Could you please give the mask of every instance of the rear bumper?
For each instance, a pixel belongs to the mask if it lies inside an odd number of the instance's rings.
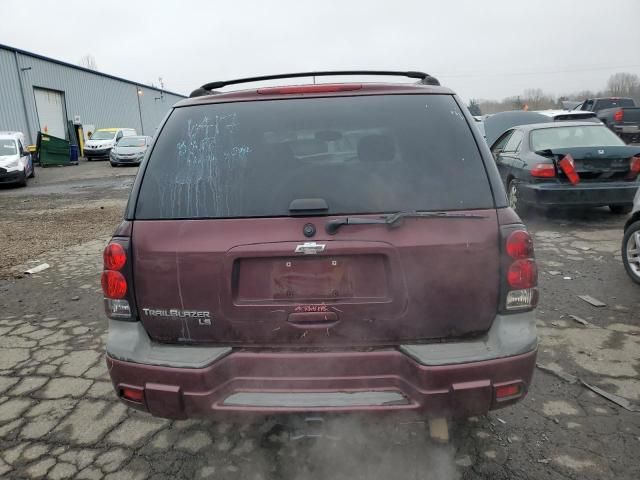
[[[639,186],[638,182],[601,182],[599,183],[580,183],[576,185],[553,183],[530,184],[524,183],[520,185],[522,203],[548,207],[553,206],[594,206],[621,205],[632,205],[635,194]]]
[[[640,124],[631,124],[627,125],[614,125],[613,128],[614,132],[618,133],[631,134],[640,134]]]
[[[497,318],[488,334],[478,339],[447,344],[409,345],[372,351],[261,351],[181,346],[162,346],[149,341],[150,347],[142,347],[142,353],[133,351],[128,356],[117,343],[123,332],[109,334],[107,362],[112,381],[118,395],[127,387],[144,391],[144,400],[138,403],[122,399],[126,404],[160,417],[173,418],[207,417],[244,420],[255,416],[298,413],[395,413],[410,417],[446,416],[451,417],[481,414],[512,403],[524,397],[530,384],[535,365],[537,341],[534,316],[530,313]],[[500,386],[518,384],[521,394],[496,401],[495,389]],[[132,330],[143,328],[138,324],[111,321]],[[166,356],[161,350],[166,348],[170,350]],[[171,362],[182,366],[168,366]]]
[[[126,159],[110,157],[109,159],[112,164],[117,165],[138,165],[141,163],[141,159]]]

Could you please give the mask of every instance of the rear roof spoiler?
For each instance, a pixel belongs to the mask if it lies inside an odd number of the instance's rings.
[[[372,70],[347,70],[343,71],[327,71],[305,72],[282,74],[249,77],[231,80],[210,82],[195,90],[190,95],[190,97],[195,97],[217,93],[213,90],[230,85],[260,81],[292,78],[326,76],[398,76],[418,79],[418,84],[431,85],[440,86],[439,81],[434,77],[426,73],[417,71],[394,71]]]

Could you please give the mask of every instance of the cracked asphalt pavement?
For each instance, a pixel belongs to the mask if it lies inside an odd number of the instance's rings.
[[[637,309],[639,288],[626,277],[619,254],[624,218],[599,209],[538,215],[526,220],[534,236],[540,271],[541,302],[537,312],[540,341],[538,361],[545,370],[537,369],[529,396],[520,404],[452,424],[452,442],[443,446],[429,442],[424,423],[398,423],[391,418],[351,417],[328,418],[321,438],[301,438],[298,418],[270,418],[259,424],[216,423],[205,419],[174,421],[159,419],[125,407],[115,399],[104,359],[106,321],[102,311],[100,285],[101,251],[117,222],[109,216],[88,235],[37,252],[0,282],[0,478],[157,479],[207,478],[252,479],[629,479],[640,479],[640,413],[628,411],[571,379],[571,375],[638,405],[640,401],[640,316]],[[64,169],[38,173],[41,183],[19,190],[0,189],[0,211],[14,211],[17,203],[28,197],[32,205],[55,204],[92,215],[93,201],[104,200],[122,210],[135,169],[104,180],[111,168],[103,163],[85,169],[89,176],[66,182]],[[39,274],[18,279],[16,275],[25,267],[45,262],[52,267]],[[590,295],[607,304],[596,308],[577,296]],[[57,228],[67,228],[62,220]]]

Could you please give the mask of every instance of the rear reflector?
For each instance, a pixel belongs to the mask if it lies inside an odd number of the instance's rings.
[[[322,93],[358,90],[362,88],[362,84],[319,84],[317,85],[301,85],[281,87],[273,87],[261,88],[257,90],[257,94],[293,94],[316,93]]]
[[[131,318],[131,308],[129,302],[125,299],[116,299],[104,298],[105,310],[106,313],[109,318]]]
[[[516,230],[507,237],[506,248],[507,253],[511,258],[520,259],[531,257],[533,254],[533,243],[529,234],[523,230]]]
[[[144,390],[140,389],[125,387],[120,390],[121,397],[127,400],[138,403],[142,403],[144,396]]]
[[[559,163],[560,168],[565,174],[569,180],[571,184],[575,185],[579,183],[580,179],[578,174],[575,169],[575,164],[571,154],[566,154]]]
[[[631,158],[630,165],[630,171],[628,177],[629,178],[635,178],[640,172],[640,156],[635,156]]]
[[[536,164],[531,171],[531,175],[535,177],[542,178],[551,178],[556,176],[555,166],[552,164]]]
[[[510,287],[518,290],[531,288],[537,286],[537,267],[536,262],[532,259],[520,259],[522,260],[517,260],[510,265],[507,274],[507,280]]]
[[[501,386],[495,387],[495,396],[496,400],[503,400],[521,396],[522,392],[521,386],[518,382],[518,384],[503,385]]]
[[[527,288],[529,289],[512,290],[507,293],[505,305],[506,310],[512,311],[515,310],[528,309],[535,308],[538,302],[538,292],[537,288]]]
[[[126,262],[126,253],[122,245],[118,243],[111,243],[104,249],[103,256],[104,268],[107,270],[121,270],[124,266]]]
[[[111,270],[102,271],[101,282],[104,295],[108,298],[113,299],[120,299],[124,298],[127,292],[127,283],[125,278],[120,272]]]
[[[617,111],[616,111],[613,117],[614,121],[618,122],[623,121],[624,116],[624,112],[623,110],[619,110]]]

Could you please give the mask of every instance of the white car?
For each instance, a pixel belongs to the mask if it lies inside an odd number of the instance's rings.
[[[84,155],[88,161],[95,159],[109,159],[111,150],[123,137],[136,136],[137,134],[135,129],[127,128],[104,128],[96,130],[85,144],[84,149]]]
[[[586,121],[596,123],[602,123],[598,118],[595,112],[583,111],[577,111],[573,110],[571,111],[565,110],[540,110],[535,112],[544,115],[548,117],[554,121]]]
[[[0,131],[0,184],[15,184],[26,187],[27,179],[35,176],[35,171],[31,154],[26,150],[24,136],[21,132],[4,132]]]

